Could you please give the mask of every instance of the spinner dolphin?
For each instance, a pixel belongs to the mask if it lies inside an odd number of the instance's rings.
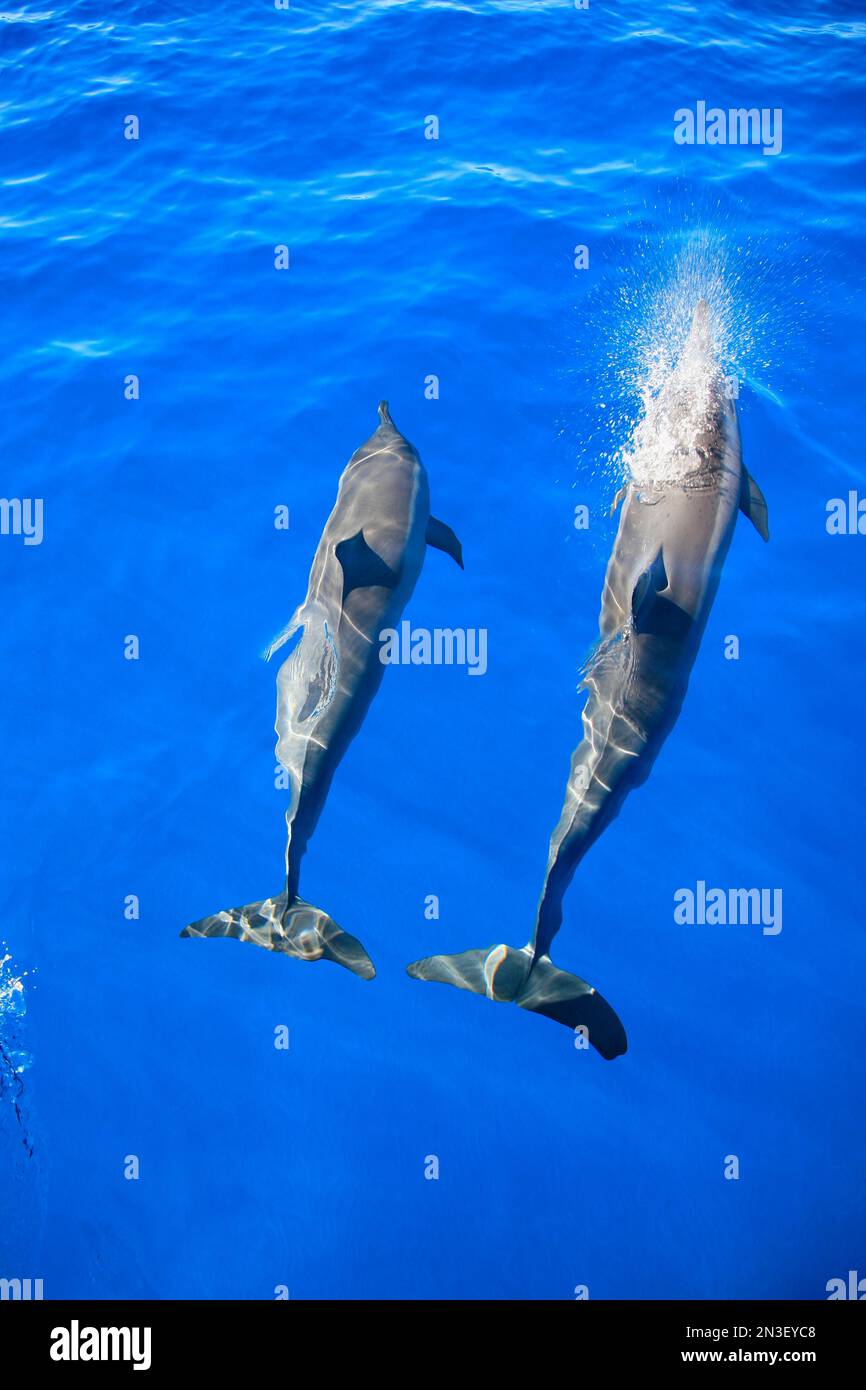
[[[462,548],[452,529],[430,515],[428,478],[417,452],[394,426],[386,402],[381,402],[377,431],[353,454],[340,479],[337,501],[324,529],[312,563],[306,597],[265,655],[269,657],[300,630],[303,636],[277,672],[277,757],[290,776],[293,799],[288,813],[284,888],[273,897],[221,911],[185,927],[181,937],[234,937],[304,960],[333,959],[366,980],[376,972],[360,941],[341,929],[323,910],[304,901],[298,894],[301,861],[324,805],[337,765],[361,726],[386,669],[380,659],[379,632],[396,625],[420,574],[427,544],[446,552],[462,567]]]
[[[602,596],[599,642],[584,674],[583,738],[573,754],[563,808],[552,837],[533,937],[522,949],[499,945],[450,956],[439,955],[412,963],[407,972],[417,979],[447,983],[542,1014],[569,1027],[585,1026],[591,1043],[609,1060],[627,1050],[626,1032],[612,1007],[585,981],[554,966],[548,953],[563,920],[563,898],[582,859],[617,815],[628,793],[645,781],[664,742],[677,720],[740,509],[752,520],[763,539],[768,539],[766,501],[743,465],[738,422],[714,348],[708,306],[702,299],[696,306],[687,340],[674,371],[643,421]]]

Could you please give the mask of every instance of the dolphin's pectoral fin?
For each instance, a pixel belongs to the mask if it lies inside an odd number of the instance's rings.
[[[572,1029],[583,1027],[588,1041],[609,1061],[627,1050],[626,1032],[612,1007],[585,981],[554,966],[547,956],[538,957],[533,964],[531,948],[515,949],[502,944],[485,949],[473,950],[450,956],[441,955],[417,961],[407,966],[407,973],[415,979],[450,984],[499,1002],[512,1002],[529,1011],[539,1013]]]
[[[739,505],[740,509],[747,518],[751,520],[759,534],[766,543],[769,539],[768,516],[767,503],[759,486],[744,466],[742,472],[741,489]]]
[[[426,543],[430,546],[449,554],[462,569],[464,569],[461,543],[452,529],[446,524],[431,515],[428,520],[426,531]]]
[[[382,587],[388,589],[396,589],[400,578],[366,542],[361,529],[354,536],[339,542],[335,548],[335,554],[342,568],[344,577],[343,592],[344,599],[355,589],[370,587]]]
[[[261,653],[262,658],[266,661],[290,639],[304,624],[304,609],[302,604],[296,610],[287,624],[271,641],[265,651]]]
[[[628,490],[628,484],[624,484],[617,492],[610,507],[609,516],[613,517],[620,503],[626,495]]]

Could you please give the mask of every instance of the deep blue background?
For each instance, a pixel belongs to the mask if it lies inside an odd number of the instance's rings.
[[[45,498],[44,544],[0,537],[2,936],[30,980],[24,1105],[33,1158],[8,1108],[1,1125],[0,1275],[44,1277],[46,1295],[270,1298],[285,1283],[294,1297],[570,1297],[580,1283],[595,1297],[823,1297],[827,1279],[865,1266],[862,837],[864,538],[826,535],[826,500],[864,486],[862,427],[864,164],[862,135],[865,26],[854,3],[591,3],[424,3],[103,5],[63,2],[4,15],[0,125],[3,254],[2,493]],[[544,1019],[406,979],[404,963],[432,952],[527,939],[579,722],[578,666],[594,638],[613,487],[595,455],[604,361],[630,338],[616,307],[619,286],[653,277],[695,221],[724,241],[745,303],[754,249],[767,351],[755,355],[741,403],[745,459],[769,498],[772,544],[739,525],[682,717],[648,782],[586,861],[571,891],[555,957],[614,1001],[629,1031],[630,1053],[609,1066]],[[434,510],[462,536],[467,571],[431,552],[407,614],[415,625],[488,627],[491,665],[483,680],[449,668],[392,669],[338,776],[305,865],[303,892],[364,941],[380,971],[373,984],[234,944],[178,941],[185,922],[279,888],[285,795],[273,789],[274,673],[256,655],[295,608],[345,460],[372,429],[380,396],[428,465]],[[697,881],[784,889],[784,931],[676,926],[672,893]],[[784,152],[674,145],[673,111],[696,102],[784,109]],[[575,501],[592,505],[590,533],[572,528]],[[273,270],[276,244],[291,246],[291,271]],[[573,270],[574,244],[590,245],[590,270]],[[122,659],[127,633],[140,635],[141,661]],[[288,534],[271,526],[277,503],[292,509]],[[141,400],[122,399],[128,372],[141,376]],[[123,920],[128,893],[141,895],[141,921]],[[727,633],[740,635],[740,661],[722,659]],[[440,895],[441,920],[424,921],[425,895]],[[723,1180],[725,1155],[740,1156],[740,1181]],[[128,113],[142,120],[137,144],[121,136]],[[123,1179],[126,1154],[140,1156],[140,1181]],[[440,1181],[423,1179],[425,1155],[440,1157]],[[274,1051],[276,1025],[291,1029],[290,1052]],[[422,138],[428,113],[442,122],[438,143]],[[440,376],[440,400],[423,399],[427,374]]]

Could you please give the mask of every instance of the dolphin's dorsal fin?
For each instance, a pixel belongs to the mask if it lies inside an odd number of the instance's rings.
[[[634,586],[631,604],[633,621],[636,627],[640,627],[640,615],[646,604],[654,601],[656,594],[667,587],[668,581],[664,563],[663,552],[660,548],[654,559],[638,578]]]
[[[353,537],[345,539],[336,545],[335,554],[342,568],[344,577],[343,600],[355,589],[369,587],[382,587],[388,589],[396,589],[398,582],[398,576],[367,543],[363,534],[363,530],[359,530]]]
[[[765,542],[769,540],[768,517],[768,508],[761,489],[745,467],[742,467],[741,488],[739,506],[744,515],[751,520],[759,534]]]
[[[634,629],[638,635],[680,644],[686,641],[693,627],[693,620],[689,613],[678,604],[671,588],[661,548],[652,562],[635,583],[632,598],[632,618]]]
[[[446,524],[431,515],[427,521],[426,536],[426,543],[431,546],[449,554],[463,570],[462,544],[452,529]]]

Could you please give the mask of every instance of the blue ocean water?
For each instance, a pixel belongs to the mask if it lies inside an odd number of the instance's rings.
[[[568,3],[564,0],[172,5],[44,2],[2,14],[3,495],[44,500],[43,543],[2,535],[3,939],[28,1001],[3,1023],[32,1062],[20,1075],[19,1115],[1,1102],[0,1276],[43,1277],[46,1297],[291,1298],[541,1298],[738,1297],[824,1297],[827,1279],[865,1268],[862,840],[863,536],[827,534],[827,501],[865,488],[862,446],[865,23],[855,3]],[[547,1020],[405,977],[405,963],[430,953],[527,940],[580,721],[579,668],[594,640],[603,570],[617,524],[607,514],[634,393],[634,355],[683,253],[725,275],[745,458],[769,501],[771,544],[739,523],[682,715],[650,778],[579,869],[554,955],[611,999],[629,1029],[629,1054],[609,1065]],[[187,921],[280,888],[286,792],[274,788],[274,675],[257,655],[295,608],[345,460],[373,429],[381,397],[427,464],[434,511],[461,536],[466,572],[431,551],[406,615],[416,627],[486,627],[490,667],[482,679],[453,666],[392,668],[338,775],[303,869],[303,893],[364,942],[379,970],[373,983],[229,942],[179,941]],[[673,894],[697,883],[782,889],[783,931],[675,923]],[[674,112],[697,103],[783,111],[782,150],[675,144]]]

